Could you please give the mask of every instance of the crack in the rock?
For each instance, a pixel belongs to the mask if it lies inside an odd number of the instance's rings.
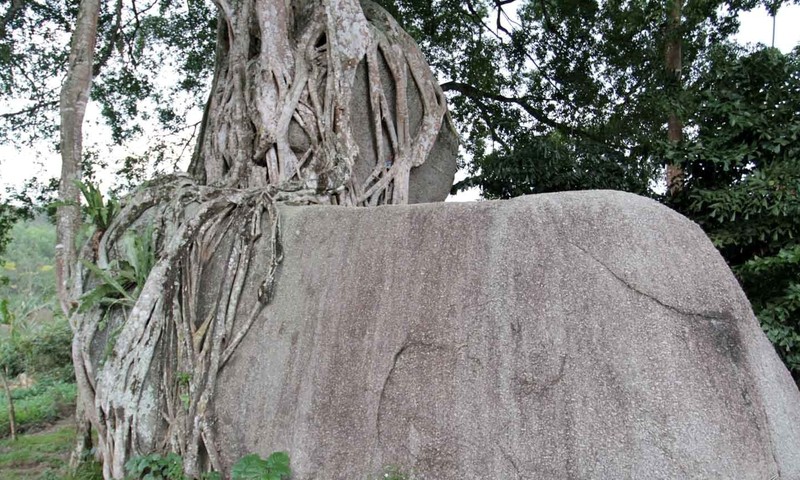
[[[404,341],[402,345],[393,356],[392,365],[387,374],[384,380],[380,393],[378,406],[376,414],[376,426],[378,437],[378,441],[382,442],[382,434],[381,427],[382,419],[381,413],[384,403],[388,382],[395,370],[399,358],[403,353],[411,344],[406,341]]]
[[[396,369],[399,358],[411,347],[417,347],[430,348],[437,350],[452,348],[459,352],[466,344],[450,346],[438,344],[434,342],[430,342],[410,341],[406,339],[394,355],[392,361],[392,365],[387,374],[384,380],[380,393],[378,406],[376,414],[375,424],[379,442],[382,442],[382,411],[386,398],[386,391],[388,384]]]
[[[520,470],[513,456],[507,452],[505,448],[501,444],[498,448],[505,459],[509,463],[510,463],[514,470],[516,475],[516,478],[519,479],[523,478],[521,474]]]
[[[646,298],[667,309],[684,316],[688,316],[699,317],[706,320],[713,321],[731,321],[731,313],[713,312],[695,312],[687,310],[671,305],[648,293],[641,290],[622,277],[587,250],[579,245],[567,239],[567,243],[580,251],[598,264],[618,281],[630,290]]]

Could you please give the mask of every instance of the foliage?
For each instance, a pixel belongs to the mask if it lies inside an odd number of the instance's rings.
[[[155,453],[147,455],[134,457],[126,462],[125,467],[129,479],[156,480],[184,480],[182,459],[178,454],[170,453],[164,456]]]
[[[573,190],[600,189],[624,190],[640,194],[647,194],[650,180],[654,175],[653,168],[646,165],[638,166],[617,157],[614,151],[595,150],[593,144],[571,144],[558,133],[545,136],[535,136],[522,139],[507,153],[496,151],[475,160],[473,167],[482,173],[470,177],[456,185],[455,189],[477,186],[481,188],[482,197],[490,199],[506,199],[521,195]]]
[[[107,230],[115,216],[119,213],[120,207],[119,201],[111,196],[106,201],[101,192],[97,186],[92,183],[76,182],[76,183],[82,194],[86,203],[83,209],[84,213],[90,220],[97,230],[103,232]]]
[[[67,58],[66,46],[69,39],[65,34],[73,25],[78,3],[59,0],[51,0],[46,2],[7,2],[0,22],[0,91],[4,98],[12,98],[17,100],[4,108],[5,112],[0,119],[0,138],[4,144],[11,142],[29,144],[33,141],[51,136],[57,132],[54,111],[57,106],[59,82],[54,79],[64,68]]]
[[[141,156],[113,157],[121,183],[138,183],[146,170],[143,165],[171,164],[188,151],[185,134],[196,126],[186,124],[188,112],[201,110],[211,74],[216,40],[216,16],[211,3],[201,0],[185,2],[163,0],[156,2],[101,2],[91,99],[99,104],[102,117],[110,128],[114,145],[141,139],[144,131],[157,135],[148,142],[150,148]],[[8,2],[0,16],[0,91],[4,100],[0,114],[0,140],[3,144],[21,147],[49,141],[57,144],[59,91],[67,63],[70,36],[76,21],[78,3],[62,0],[49,0],[45,2]],[[86,163],[106,165],[111,145],[90,145]],[[166,70],[171,74],[155,77],[152,72]],[[179,78],[174,84],[167,84],[163,78]]]
[[[49,323],[22,336],[19,341],[19,349],[24,359],[24,371],[30,375],[34,375],[40,380],[46,379],[64,382],[70,382],[74,380],[74,370],[71,353],[72,331],[67,321],[62,318],[56,318],[53,322]]]
[[[7,246],[11,239],[11,231],[15,223],[23,216],[23,212],[7,199],[0,197],[0,256],[4,253]]]
[[[12,395],[14,403],[18,431],[22,431],[54,421],[73,410],[76,396],[76,387],[73,383],[57,382],[41,382],[29,388],[20,388],[13,390]],[[6,400],[3,396],[0,400],[0,437],[8,435],[9,429]]]
[[[146,455],[133,457],[126,462],[125,469],[129,480],[183,480],[187,478],[183,472],[183,462],[181,456],[175,453],[169,453],[165,455],[155,453]],[[247,455],[241,459],[233,466],[231,476],[232,480],[287,480],[291,475],[288,455],[284,452],[274,452],[266,460],[262,459],[256,454]],[[205,480],[219,480],[222,476],[217,472],[207,472],[200,479]]]
[[[15,376],[24,371],[24,355],[16,338],[9,336],[0,338],[0,369],[11,377]]]
[[[99,462],[92,458],[80,463],[74,471],[68,473],[62,480],[103,480],[102,466]]]
[[[12,233],[14,225],[19,221],[30,217],[30,210],[26,208],[17,206],[12,199],[4,198],[0,195],[0,289],[9,283],[10,279],[6,275],[4,265],[6,262],[4,258],[7,248],[12,239]]]
[[[473,180],[460,186],[480,184],[484,156],[497,152],[501,157],[524,151],[519,141],[534,144],[557,132],[569,146],[590,144],[590,153],[621,165],[600,183],[609,185],[620,172],[633,175],[621,184],[635,183],[640,189],[639,170],[652,171],[661,159],[652,156],[652,141],[663,136],[665,112],[672,109],[678,96],[664,96],[663,46],[669,38],[664,26],[669,2],[590,0],[575,1],[415,0],[379,0],[418,42],[447,90],[455,119],[466,139],[465,149],[476,161],[471,166]],[[148,174],[142,163],[170,164],[186,154],[198,125],[187,122],[189,111],[201,109],[211,76],[216,42],[216,16],[213,4],[200,0],[185,2],[165,0],[146,6],[134,2],[104,3],[99,20],[97,58],[92,99],[98,103],[116,145],[136,140],[157,124],[157,133],[147,142],[152,148],[142,157],[116,158],[118,180],[129,185],[140,181]],[[77,10],[75,3],[53,0],[43,9],[24,2],[6,12],[0,43],[0,64],[7,72],[0,83],[6,96],[25,107],[0,116],[0,139],[13,140],[53,136],[57,88],[66,57],[68,36]],[[683,13],[684,82],[692,83],[698,66],[704,62],[709,46],[731,36],[737,28],[736,13],[756,6],[757,0],[720,0],[686,4]],[[84,170],[108,161],[92,146]],[[149,73],[164,67],[175,72],[171,85]],[[29,40],[33,28],[42,35]],[[769,2],[772,9],[783,2]],[[580,172],[581,156],[575,157]]]
[[[102,472],[100,464],[94,461],[83,462],[76,471],[71,472],[67,462],[69,454],[75,443],[75,429],[73,425],[67,425],[56,429],[20,435],[17,441],[13,442],[9,439],[0,439],[0,468],[4,480],[27,480],[33,478],[38,478],[42,480],[102,480]],[[42,475],[35,476],[38,471]]]
[[[247,455],[240,459],[232,468],[232,480],[283,480],[288,479],[291,475],[291,471],[289,465],[289,456],[284,452],[274,452],[265,460],[260,457],[256,454]]]
[[[152,227],[146,227],[142,233],[132,232],[125,237],[123,244],[125,259],[113,261],[108,268],[103,269],[89,262],[82,262],[98,279],[97,285],[81,297],[79,311],[83,312],[97,305],[111,306],[116,305],[133,306],[155,262],[154,232]]]
[[[0,298],[8,302],[7,308],[18,318],[25,319],[33,312],[41,308],[52,309],[55,295],[54,253],[55,239],[55,229],[44,216],[38,216],[32,220],[18,222],[11,231],[7,251],[0,263],[0,275],[7,278],[6,284],[0,284]]]
[[[683,144],[667,149],[667,156],[680,161],[687,175],[682,194],[670,200],[673,206],[701,225],[735,272],[767,334],[796,378],[800,379],[800,218],[800,115],[800,48],[786,55],[774,49],[762,48],[746,54],[731,46],[719,48],[698,84],[697,100],[690,118],[689,130],[694,132]]]
[[[32,220],[19,223],[14,227],[8,253],[2,270],[9,280],[7,284],[0,287],[0,323],[8,325],[15,336],[1,340],[4,362],[13,376],[25,371],[43,378],[67,381],[71,379],[74,373],[71,364],[71,329],[65,319],[53,316],[54,285],[53,260],[55,237],[54,228],[44,217],[40,216]]]
[[[380,3],[396,14],[405,28],[418,40],[431,63],[445,81],[442,86],[449,97],[454,117],[466,139],[465,150],[472,156],[469,179],[456,188],[479,186],[485,195],[492,198],[531,192],[603,186],[646,192],[664,159],[654,154],[657,142],[665,136],[668,113],[679,112],[684,91],[671,85],[665,66],[665,48],[675,35],[665,27],[671,2],[635,1],[526,1],[517,3],[490,1],[457,2],[453,1],[389,0]],[[709,47],[734,34],[738,26],[736,13],[756,6],[756,0],[723,0],[685,4],[682,14],[681,36],[684,84],[691,85],[708,55]],[[587,175],[595,165],[615,164]],[[555,167],[555,173],[542,172]],[[544,161],[554,154],[553,162]]]

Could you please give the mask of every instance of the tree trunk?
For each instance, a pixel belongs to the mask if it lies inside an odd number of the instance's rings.
[[[672,110],[668,115],[668,141],[673,144],[679,143],[683,137],[683,125],[675,105],[677,94],[681,88],[682,52],[682,43],[681,20],[683,0],[670,0],[668,10],[665,53],[665,63],[667,82],[666,92],[671,96]],[[681,191],[683,179],[683,171],[680,165],[670,163],[666,168],[666,179],[669,194],[673,195]]]
[[[75,300],[72,294],[71,282],[73,269],[77,262],[76,236],[80,223],[80,193],[76,182],[81,179],[82,141],[82,126],[92,80],[92,66],[97,33],[97,24],[100,8],[100,0],[81,0],[74,33],[72,39],[67,76],[61,90],[60,105],[61,124],[60,129],[60,146],[62,161],[59,195],[60,205],[57,210],[56,274],[59,300],[64,314],[68,316]]]
[[[97,24],[100,8],[100,0],[81,0],[71,44],[67,75],[61,90],[60,103],[60,146],[62,161],[59,195],[60,205],[57,210],[56,278],[58,298],[63,312],[68,317],[77,302],[73,285],[77,263],[77,253],[76,238],[81,221],[80,194],[77,183],[81,178],[82,144],[82,126],[92,80],[92,71],[97,32]],[[84,416],[84,404],[87,400],[87,392],[79,388],[77,401],[76,418],[78,429],[78,441],[70,462],[74,467],[82,457],[86,448],[91,448],[91,428]],[[77,332],[77,326],[73,323],[73,330]]]
[[[8,406],[8,413],[11,439],[15,441],[17,440],[16,427],[16,419],[13,399],[11,393],[10,387],[8,383],[8,368],[4,368],[0,373],[0,377],[2,377],[2,381],[4,389],[6,394]]]
[[[190,172],[203,183],[238,188],[273,186],[281,192],[291,192],[301,202],[359,205],[407,202],[409,171],[425,161],[436,140],[447,110],[443,95],[413,40],[380,8],[365,1],[364,8],[355,0],[273,2],[265,0],[249,0],[233,6],[221,0],[216,70],[211,95]],[[369,146],[358,145],[354,137],[351,107],[354,101],[370,104],[373,143],[379,159],[363,179],[353,173],[361,151]],[[411,130],[408,91],[412,88],[419,92],[423,113],[416,131]],[[369,83],[368,98],[352,98],[357,70],[366,66]],[[381,70],[384,63],[391,76],[388,80]]]
[[[188,476],[224,468],[219,459],[213,406],[217,377],[254,322],[270,321],[268,305],[279,275],[281,236],[277,204],[379,205],[408,203],[411,169],[422,165],[429,157],[443,127],[450,128],[444,97],[418,48],[389,15],[374,4],[352,0],[239,1],[219,0],[218,43],[214,82],[188,176],[165,177],[130,197],[99,243],[96,265],[114,275],[114,261],[125,256],[123,236],[135,234],[155,244],[155,262],[134,304],[79,309],[73,320],[78,327],[73,350],[79,387],[91,399],[89,416],[98,433],[105,478],[122,478],[126,460],[134,455],[169,450],[182,454]],[[81,291],[86,292],[103,281],[82,270]]]

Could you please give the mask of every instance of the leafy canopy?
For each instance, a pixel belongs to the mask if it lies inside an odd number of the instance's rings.
[[[701,225],[736,273],[770,339],[795,375],[800,374],[800,216],[800,66],[800,47],[785,55],[775,49],[765,48],[745,53],[739,48],[728,46],[715,51],[706,72],[699,79],[693,111],[688,123],[690,134],[686,141],[667,150],[667,157],[681,163],[687,176],[682,194],[670,200],[672,205]]]

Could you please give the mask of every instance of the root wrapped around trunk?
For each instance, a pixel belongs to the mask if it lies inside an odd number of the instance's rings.
[[[171,177],[133,197],[105,235],[96,253],[98,265],[113,274],[115,266],[130,253],[123,251],[122,235],[148,234],[160,253],[134,305],[92,309],[74,316],[78,330],[73,347],[81,390],[92,393],[94,408],[88,413],[99,434],[99,447],[106,477],[122,477],[124,464],[131,455],[171,449],[183,456],[187,473],[194,475],[219,467],[210,411],[218,374],[252,324],[259,318],[270,297],[280,259],[279,221],[271,189],[228,190],[199,186],[186,177]],[[87,287],[97,286],[94,280]]]
[[[443,94],[414,42],[385,11],[372,3],[353,0],[243,0],[233,4],[219,0],[218,48],[213,86],[189,175],[159,179],[132,195],[99,242],[85,248],[74,286],[85,302],[72,319],[76,332],[73,351],[82,404],[98,433],[105,478],[122,478],[126,460],[138,454],[169,450],[182,454],[186,473],[193,477],[220,466],[211,414],[218,375],[254,321],[268,321],[263,310],[269,302],[280,260],[280,226],[276,204],[379,205],[444,200],[456,169],[457,137],[450,123]]]
[[[234,8],[221,1],[217,67],[200,139],[189,171],[204,183],[241,188],[275,185],[282,190],[304,192],[306,198],[322,204],[355,205],[408,204],[411,172],[432,156],[446,175],[454,173],[457,139],[449,120],[444,96],[418,47],[390,15],[374,3],[349,0],[275,2],[264,0],[246,0]],[[440,163],[441,153],[431,153],[443,149],[448,151]],[[419,200],[444,200],[438,193],[439,198],[423,198]]]

